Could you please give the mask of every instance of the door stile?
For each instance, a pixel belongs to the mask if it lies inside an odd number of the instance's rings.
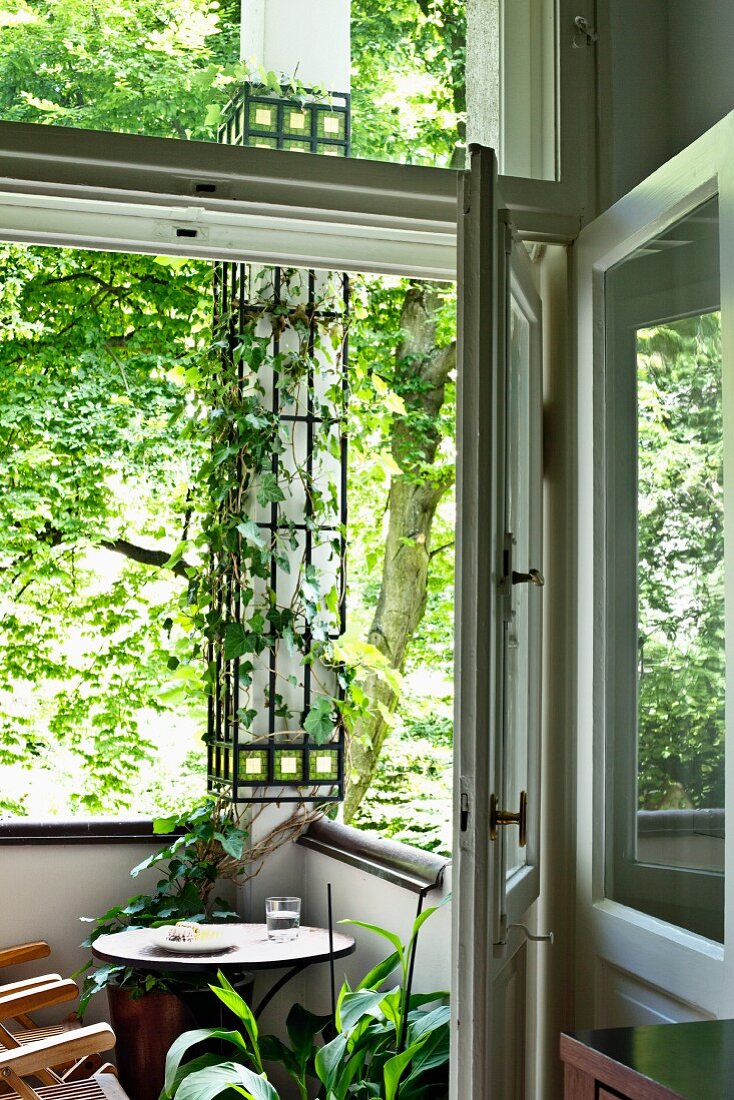
[[[677,1019],[725,1018],[734,1013],[734,868],[731,839],[734,834],[734,750],[732,745],[734,714],[734,530],[731,517],[734,506],[734,149],[734,113],[668,162],[582,231],[572,253],[576,268],[577,368],[576,499],[578,563],[574,602],[578,628],[576,684],[577,896],[576,933],[577,952],[576,1027],[614,1026]],[[605,855],[607,847],[607,780],[616,759],[609,761],[606,741],[617,733],[607,717],[614,656],[607,638],[610,576],[606,576],[605,542],[609,534],[605,498],[619,465],[614,438],[608,441],[606,373],[615,367],[606,348],[608,325],[605,281],[610,270],[690,215],[717,193],[719,210],[722,414],[724,441],[724,583],[726,667],[725,770],[726,774],[724,920],[723,943],[622,902],[607,892]],[[639,299],[644,309],[667,289],[647,286]],[[690,281],[691,302],[706,278],[705,273]],[[671,317],[697,314],[704,307],[682,306]],[[678,236],[686,244],[685,229]]]
[[[498,336],[499,322],[496,160],[491,150],[471,146],[469,171],[460,177],[459,208],[457,442],[456,718],[455,781],[457,787],[454,850],[458,886],[454,898],[452,966],[453,970],[454,1021],[452,1031],[451,1100],[482,1100],[490,1096],[492,1015],[491,976],[496,879],[500,869],[497,846],[489,843],[489,797],[495,786],[498,715],[498,599],[501,558],[497,503],[501,481],[498,429]]]
[[[730,129],[727,155],[723,156],[718,168],[720,235],[722,374],[722,407],[724,438],[724,504],[725,526],[724,549],[724,605],[726,669],[725,758],[725,802],[726,870],[724,894],[724,935],[725,955],[723,988],[727,991],[722,999],[721,1015],[734,1015],[734,960],[732,949],[734,942],[734,861],[731,856],[734,833],[734,698],[734,529],[731,518],[734,513],[734,157],[731,153],[731,142],[734,135],[734,113],[728,117]]]

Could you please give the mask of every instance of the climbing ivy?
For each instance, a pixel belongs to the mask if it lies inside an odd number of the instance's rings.
[[[200,533],[192,542],[199,565],[190,568],[184,603],[192,624],[190,661],[205,659],[204,686],[228,736],[238,729],[241,739],[254,742],[275,732],[285,740],[308,737],[318,746],[334,739],[365,705],[358,675],[376,656],[361,649],[356,661],[340,641],[343,626],[345,525],[341,515],[341,483],[347,394],[343,370],[347,324],[341,275],[319,279],[316,294],[307,294],[308,272],[296,270],[248,272],[239,267],[240,279],[250,279],[245,307],[242,288],[233,300],[220,303],[212,355],[206,370],[188,374],[198,398],[190,417],[191,429],[206,439],[209,453],[198,474]]]

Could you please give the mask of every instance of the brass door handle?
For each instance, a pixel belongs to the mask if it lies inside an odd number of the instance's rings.
[[[527,842],[527,792],[521,790],[519,812],[516,813],[498,809],[496,795],[492,794],[490,801],[490,837],[492,841],[496,839],[499,826],[514,824],[519,825],[519,835],[518,842],[520,847],[526,846]]]
[[[511,581],[513,585],[524,583],[530,583],[539,587],[543,587],[545,583],[544,577],[540,570],[536,569],[531,569],[526,573],[521,573],[513,570],[511,576]]]

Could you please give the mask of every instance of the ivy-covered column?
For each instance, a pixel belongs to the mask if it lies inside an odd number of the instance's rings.
[[[335,645],[345,626],[346,448],[345,427],[348,283],[345,275],[227,263],[216,267],[215,300],[219,369],[213,373],[210,403],[215,422],[209,479],[212,504],[206,535],[211,554],[208,658],[210,784],[255,807],[249,818],[254,857],[265,855],[300,827],[321,803],[343,797],[347,682]],[[221,141],[345,156],[349,151],[349,3],[321,0],[310,6],[272,0],[243,7],[243,52],[253,76],[233,99],[220,130]],[[329,50],[310,50],[320,18],[330,18]],[[302,79],[323,85],[324,75],[335,92],[311,92]],[[333,27],[342,28],[342,50],[334,50]],[[319,75],[313,67],[319,56],[330,66]]]
[[[345,277],[282,269],[254,269],[239,263],[220,266],[215,290],[221,368],[212,376],[210,400],[213,442],[209,474],[210,509],[206,534],[210,552],[209,637],[209,732],[210,776],[214,786],[228,785],[235,800],[260,804],[334,800],[342,795],[345,675],[335,658],[335,643],[344,630],[344,569],[346,504],[344,424],[347,284]]]

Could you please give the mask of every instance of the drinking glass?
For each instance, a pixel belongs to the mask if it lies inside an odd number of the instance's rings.
[[[297,937],[300,924],[301,901],[300,897],[272,897],[266,899],[266,918],[268,939],[281,942],[293,940]]]

